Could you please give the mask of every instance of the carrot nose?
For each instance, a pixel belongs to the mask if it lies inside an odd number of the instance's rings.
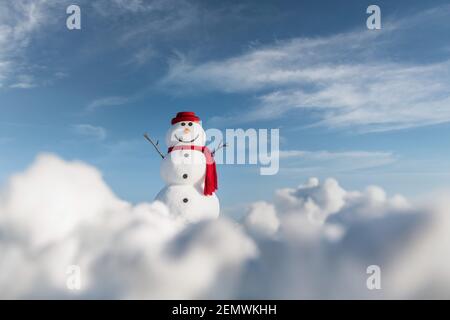
[[[190,129],[189,128],[185,128],[184,130],[184,134],[190,133]]]

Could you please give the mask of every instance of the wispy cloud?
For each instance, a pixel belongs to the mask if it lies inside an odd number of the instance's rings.
[[[329,173],[345,172],[357,170],[374,168],[394,163],[398,158],[394,153],[381,151],[348,151],[336,152],[323,150],[317,151],[295,150],[281,150],[280,157],[282,169],[286,172],[308,172],[311,174],[325,171]]]
[[[168,86],[175,86],[183,90],[194,88],[198,90],[215,90],[227,93],[256,93],[255,108],[246,113],[217,119],[237,122],[254,121],[281,117],[289,112],[302,110],[313,112],[319,119],[312,125],[321,125],[333,128],[353,127],[366,132],[391,130],[450,122],[450,92],[447,85],[450,81],[450,62],[449,57],[430,63],[420,63],[411,58],[407,63],[390,58],[383,52],[398,47],[399,39],[416,43],[419,39],[405,40],[411,35],[412,29],[432,19],[435,25],[446,25],[445,15],[441,12],[450,12],[450,6],[435,9],[392,23],[386,22],[380,32],[363,31],[343,33],[328,37],[310,38],[296,38],[252,49],[240,55],[223,60],[196,64],[183,57],[171,62],[170,70],[162,83]]]
[[[299,158],[297,157],[304,158],[302,157],[317,159],[325,159],[348,158],[356,158],[379,157],[391,157],[393,153],[389,152],[381,152],[359,151],[332,152],[330,151],[316,151],[294,150],[284,150],[279,152],[280,158]]]
[[[152,10],[154,6],[155,8],[155,3],[157,3],[157,1],[153,1],[133,0],[114,0],[110,1],[106,1],[110,4],[112,3],[112,5],[117,7],[117,8],[132,12],[147,11]],[[99,2],[103,2],[105,1],[101,1]]]
[[[184,30],[199,21],[199,11],[196,5],[190,1],[180,0],[151,0],[147,1],[135,0],[128,1],[124,0],[102,0],[94,2],[93,7],[100,16],[109,17],[113,16],[133,15],[133,19],[124,30],[122,25],[118,37],[120,43],[127,44],[133,43],[137,39],[156,39],[161,36],[166,37]]]
[[[107,135],[106,129],[102,127],[98,126],[94,126],[89,124],[77,124],[72,126],[72,128],[73,132],[77,134],[85,137],[92,138],[96,140],[100,140],[100,141],[105,139]]]
[[[129,102],[131,98],[120,96],[111,96],[107,97],[104,97],[96,99],[89,103],[86,108],[87,111],[94,111],[97,109],[110,106],[116,106],[125,104]]]
[[[66,1],[58,2],[54,2],[47,0],[19,0],[15,1],[0,1],[0,87],[5,87],[21,89],[26,89],[36,87],[39,83],[33,73],[33,63],[27,57],[27,53],[32,43],[33,37],[42,31],[44,26],[52,24],[58,19],[59,15],[54,13],[64,7]],[[44,84],[52,80],[42,80]]]
[[[37,86],[36,82],[33,76],[29,75],[19,75],[16,80],[18,81],[10,85],[10,88],[14,88],[25,89],[33,88]]]
[[[125,64],[129,64],[139,66],[137,67],[142,66],[158,55],[157,51],[154,48],[150,47],[145,47],[141,49],[139,49],[133,54],[129,60],[125,62]]]

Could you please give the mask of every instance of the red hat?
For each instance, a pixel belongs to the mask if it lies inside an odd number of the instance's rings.
[[[172,118],[171,123],[173,125],[179,122],[184,121],[200,122],[200,118],[196,116],[194,112],[178,112],[175,118]]]

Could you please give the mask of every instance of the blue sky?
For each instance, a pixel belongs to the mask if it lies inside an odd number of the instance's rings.
[[[202,119],[205,128],[279,128],[281,137],[281,170],[276,176],[260,176],[258,166],[219,165],[219,196],[223,205],[229,207],[260,199],[270,199],[274,188],[298,185],[311,176],[337,178],[348,190],[374,184],[383,186],[389,192],[414,196],[450,185],[450,47],[448,43],[450,7],[445,1],[377,1],[382,13],[382,29],[375,31],[366,29],[366,9],[373,1],[173,1],[81,1],[82,30],[67,31],[65,11],[69,1],[0,1],[0,181],[4,182],[10,175],[28,166],[40,152],[51,152],[68,159],[82,160],[99,168],[107,182],[120,197],[134,202],[151,200],[163,186],[159,173],[159,158],[141,136],[146,131],[156,138],[162,139],[175,112],[185,110],[195,111]]]

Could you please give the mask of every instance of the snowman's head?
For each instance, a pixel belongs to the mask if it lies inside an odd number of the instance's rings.
[[[168,131],[166,135],[166,143],[168,147],[179,145],[186,145],[205,146],[206,140],[206,134],[202,127],[200,123],[200,119],[196,116],[194,112],[179,112],[176,117],[172,119],[172,126]]]

